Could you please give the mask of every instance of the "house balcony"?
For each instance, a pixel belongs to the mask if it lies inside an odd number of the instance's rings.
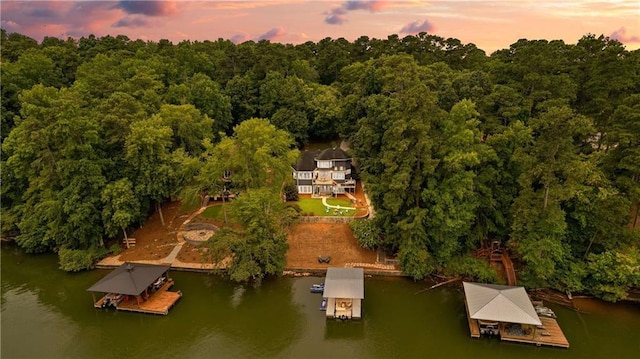
[[[352,179],[347,179],[340,185],[343,187],[351,188],[355,188],[356,184],[356,180]]]
[[[334,181],[332,178],[328,177],[319,177],[321,178],[316,178],[313,182],[314,184],[319,185],[331,185],[335,182]]]

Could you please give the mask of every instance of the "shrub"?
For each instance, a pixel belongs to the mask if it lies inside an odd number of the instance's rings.
[[[421,243],[415,243],[412,239],[401,244],[398,256],[399,261],[403,272],[415,280],[421,280],[423,279],[435,270],[435,264],[431,255]]]
[[[122,251],[122,247],[117,243],[113,243],[109,248],[108,252],[112,255],[117,255],[121,253]]]
[[[349,224],[360,246],[366,249],[374,250],[378,248],[380,244],[381,233],[375,221],[367,219],[368,220],[355,220],[350,222]]]
[[[93,248],[84,250],[68,249],[64,248],[60,249],[58,253],[60,268],[65,271],[72,272],[77,272],[79,271],[93,268],[96,262],[107,254],[106,248]]]
[[[288,201],[298,201],[299,197],[296,185],[293,183],[288,183],[284,185],[283,191],[285,196],[285,200]]]
[[[485,260],[469,256],[453,257],[447,264],[444,270],[445,274],[453,276],[459,276],[467,278],[477,282],[488,283],[495,283],[497,280],[497,275],[494,269],[490,267],[489,263]]]
[[[293,209],[296,213],[296,214],[300,215],[302,213],[302,209],[301,208],[297,203],[292,203],[294,204],[288,204],[287,206]],[[304,215],[303,213],[302,215]]]

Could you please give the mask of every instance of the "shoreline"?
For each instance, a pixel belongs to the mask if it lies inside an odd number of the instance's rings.
[[[224,268],[215,268],[212,264],[198,263],[192,263],[182,262],[179,264],[172,264],[170,270],[199,273],[210,273],[219,274],[224,271]],[[313,268],[291,267],[285,267],[282,272],[282,276],[296,277],[315,276],[321,276],[326,274],[327,268]],[[363,267],[365,275],[376,276],[403,277],[409,277],[400,270],[389,270]],[[114,269],[125,263],[118,260],[111,260],[105,261],[103,260],[94,265],[94,269]],[[146,261],[131,261],[131,263],[162,264],[170,264],[152,260]],[[104,259],[112,258],[114,257],[108,257]]]

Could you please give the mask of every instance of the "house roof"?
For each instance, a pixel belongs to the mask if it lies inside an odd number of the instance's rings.
[[[292,167],[297,171],[313,171],[316,167],[315,158],[319,151],[310,151],[306,150],[301,153],[301,157],[297,163]]]
[[[86,290],[94,292],[111,293],[130,295],[139,295],[150,285],[160,277],[164,273],[169,270],[170,265],[157,265],[126,262],[122,265],[114,270],[92,286]]]
[[[324,150],[318,155],[316,159],[319,160],[345,160],[351,158],[346,155],[344,151],[338,147],[333,147],[335,148],[329,148]]]
[[[470,317],[474,319],[514,323],[541,325],[541,322],[533,306],[529,297],[523,287],[519,287],[489,284],[485,284],[464,282],[463,285],[468,307]]]
[[[362,268],[338,268],[330,267],[327,270],[324,286],[323,296],[327,298],[347,298],[364,299],[364,272]]]

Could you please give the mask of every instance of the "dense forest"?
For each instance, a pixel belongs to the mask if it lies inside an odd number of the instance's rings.
[[[416,280],[436,272],[450,272],[486,280],[487,272],[470,254],[486,240],[500,240],[509,247],[521,266],[519,282],[531,286],[546,286],[565,291],[591,293],[607,300],[623,299],[631,287],[640,287],[640,246],[637,209],[640,202],[640,50],[628,51],[615,39],[587,34],[572,45],[558,40],[521,40],[489,56],[474,45],[429,34],[378,39],[363,36],[352,42],[342,38],[288,45],[264,41],[235,44],[228,40],[184,42],[131,40],[123,35],[62,40],[51,36],[39,43],[29,37],[1,30],[2,236],[11,237],[29,252],[57,251],[63,267],[88,254],[90,259],[100,255],[111,239],[122,237],[166,201],[183,196],[186,188],[215,191],[224,185],[217,174],[230,169],[239,174],[239,188],[252,194],[242,201],[245,219],[256,211],[271,214],[244,226],[247,232],[228,234],[234,238],[273,239],[276,253],[286,250],[282,223],[260,204],[276,197],[296,155],[292,150],[313,140],[346,139],[376,210],[376,218],[356,225],[355,234],[371,233],[369,245],[397,255],[404,271]],[[239,270],[238,278],[264,271],[274,274],[279,264],[265,263]]]

